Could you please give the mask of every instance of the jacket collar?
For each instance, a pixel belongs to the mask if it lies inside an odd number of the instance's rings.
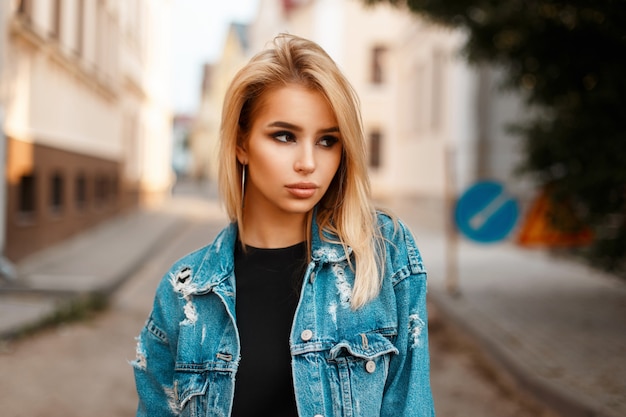
[[[315,211],[312,223],[311,236],[311,259],[316,262],[323,263],[331,263],[343,261],[352,253],[352,247],[347,247],[347,253],[336,235],[326,230],[322,230],[320,234],[319,226],[316,220],[316,211]]]
[[[197,289],[196,294],[205,293],[234,276],[234,254],[238,233],[237,223],[231,223],[219,233],[212,244],[206,247],[196,275],[197,280],[194,284]],[[315,209],[311,232],[311,260],[317,263],[333,263],[345,260],[352,252],[352,248],[348,247],[346,252],[335,234],[323,229],[321,235],[316,219],[316,211]],[[231,282],[232,290],[234,290],[234,282]]]
[[[197,275],[198,282],[196,284],[199,293],[207,292],[234,275],[234,251],[238,233],[236,223],[230,223],[227,227],[222,230],[216,237],[213,242],[205,248],[200,265],[198,268]]]

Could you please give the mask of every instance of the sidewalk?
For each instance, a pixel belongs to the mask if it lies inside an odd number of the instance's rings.
[[[89,298],[105,297],[115,290],[149,255],[164,239],[172,235],[183,226],[185,220],[182,214],[169,205],[157,210],[137,210],[106,221],[90,230],[80,234],[48,249],[36,253],[17,264],[18,279],[14,282],[0,280],[0,340],[10,338],[50,318],[74,301]]]
[[[458,263],[459,296],[452,296],[446,291],[447,255],[444,231],[444,210],[436,204],[417,200],[402,200],[382,204],[400,216],[413,231],[429,272],[429,296],[441,313],[476,339],[482,347],[512,375],[520,385],[566,417],[616,417],[626,415],[626,284],[622,281],[566,260],[553,259],[542,251],[522,249],[510,243],[482,246],[459,238],[457,250],[451,253]],[[53,313],[61,300],[88,294],[107,294],[116,289],[159,243],[175,235],[184,225],[190,214],[178,201],[159,210],[135,212],[105,223],[91,231],[29,258],[17,265],[20,276],[20,285],[9,285],[0,282],[0,338],[7,337]]]
[[[429,297],[443,314],[476,339],[486,352],[508,371],[522,387],[566,417],[613,417],[626,416],[626,282],[565,259],[555,259],[542,250],[524,249],[509,242],[483,246],[458,237],[456,250],[445,241],[444,208],[433,203],[404,200],[387,205],[407,223],[414,233],[429,273]],[[459,294],[455,296],[446,290],[446,273],[453,271],[451,259],[456,261]]]

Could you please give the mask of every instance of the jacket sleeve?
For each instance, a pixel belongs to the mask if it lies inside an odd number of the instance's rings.
[[[137,340],[137,357],[132,363],[134,371],[138,400],[137,416],[175,416],[179,414],[179,410],[174,381],[175,360],[179,318],[172,312],[181,310],[177,308],[179,302],[166,275],[157,290],[152,311]]]
[[[392,280],[395,289],[398,319],[398,333],[395,344],[400,354],[392,356],[380,416],[389,417],[431,417],[435,415],[430,382],[430,366],[428,336],[428,323],[426,302],[427,288],[427,275],[419,252],[412,236],[405,225],[398,221],[392,239],[387,245],[387,267],[391,268]]]

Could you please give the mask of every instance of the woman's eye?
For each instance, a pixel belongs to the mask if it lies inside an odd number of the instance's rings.
[[[282,132],[277,132],[271,135],[276,140],[280,142],[284,142],[284,143],[292,141],[296,138],[290,133],[281,131]]]
[[[321,146],[329,148],[331,147],[339,141],[339,139],[333,136],[324,136],[318,142]]]

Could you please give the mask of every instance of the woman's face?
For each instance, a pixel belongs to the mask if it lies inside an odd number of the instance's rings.
[[[313,208],[325,194],[339,166],[342,154],[341,137],[336,119],[332,110],[321,93],[298,85],[290,84],[266,92],[254,110],[251,130],[246,142],[237,148],[237,156],[239,161],[247,165],[247,171],[245,195],[245,207],[264,217],[292,215],[303,216]]]

